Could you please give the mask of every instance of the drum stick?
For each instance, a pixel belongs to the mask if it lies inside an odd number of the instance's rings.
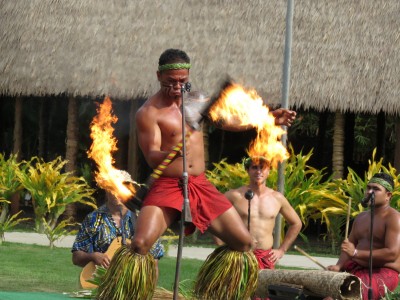
[[[326,270],[328,269],[314,258],[312,257],[303,250],[297,246],[295,245],[294,244],[294,249],[298,251],[305,256],[315,263],[319,266],[325,270]]]
[[[345,240],[349,239],[348,238],[349,225],[350,221],[351,207],[351,198],[349,198],[348,202],[347,217],[345,231]]]

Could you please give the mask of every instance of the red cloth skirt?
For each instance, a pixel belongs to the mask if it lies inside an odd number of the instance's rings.
[[[395,290],[398,285],[399,281],[399,272],[389,268],[372,268],[372,278],[371,285],[373,292],[373,299],[380,300],[385,294],[385,286],[391,291]],[[348,261],[344,266],[344,270],[358,277],[362,282],[362,299],[368,299],[369,281],[370,283],[369,274],[369,268],[358,265],[355,261]]]
[[[253,252],[256,257],[257,261],[258,261],[259,269],[275,269],[275,267],[274,263],[269,260],[268,259],[272,251],[272,249],[265,250],[261,249],[255,249]]]
[[[213,220],[233,206],[232,205],[227,198],[214,187],[207,179],[203,173],[202,175],[188,177],[188,195],[193,224],[203,233],[207,230]],[[154,182],[143,203],[143,206],[154,206],[172,208],[182,212],[183,204],[183,190],[181,182],[181,178],[167,177],[161,177]],[[186,233],[189,234],[194,231],[194,227],[190,228],[187,228]]]

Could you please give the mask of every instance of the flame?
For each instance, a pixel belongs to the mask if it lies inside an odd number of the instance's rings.
[[[98,171],[95,172],[95,180],[100,187],[111,193],[119,199],[125,201],[133,197],[135,193],[135,189],[132,184],[127,184],[127,178],[121,170],[116,169],[113,165],[115,161],[112,155],[117,149],[117,141],[113,135],[114,129],[112,125],[118,121],[118,118],[112,114],[112,103],[109,97],[105,97],[103,102],[97,109],[97,114],[93,119],[90,126],[91,132],[90,136],[93,141],[88,153],[88,157],[93,159],[98,167]]]
[[[272,166],[276,167],[277,163],[281,162],[289,157],[287,150],[280,140],[285,131],[281,127],[275,124],[275,118],[264,103],[262,99],[255,90],[245,90],[242,86],[232,83],[222,91],[220,96],[212,106],[209,112],[211,119],[215,122],[221,122],[224,124],[230,124],[243,127],[248,126],[254,127],[257,132],[256,138],[251,142],[247,151],[248,155],[253,158],[262,157],[271,163]]]

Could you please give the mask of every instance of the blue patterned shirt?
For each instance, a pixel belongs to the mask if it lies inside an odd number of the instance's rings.
[[[93,252],[98,252],[105,253],[112,242],[117,237],[122,237],[122,227],[125,239],[131,239],[134,233],[134,225],[136,221],[136,215],[132,212],[128,210],[123,219],[123,226],[117,226],[114,221],[105,204],[99,208],[86,216],[76,237],[71,252],[79,250],[90,253]],[[149,252],[157,259],[161,258],[164,254],[164,250],[162,245],[158,239]]]

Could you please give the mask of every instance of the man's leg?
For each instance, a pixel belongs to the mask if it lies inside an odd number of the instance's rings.
[[[250,234],[240,217],[235,208],[233,206],[229,209],[212,221],[209,230],[211,233],[221,239],[229,247],[233,250],[240,251],[250,251],[252,244],[252,239]]]
[[[165,231],[176,219],[179,213],[179,212],[174,209],[154,206],[144,206],[141,210],[137,219],[135,226],[135,233],[132,239],[131,247],[133,251],[139,254],[145,255],[150,249],[157,240]]]

